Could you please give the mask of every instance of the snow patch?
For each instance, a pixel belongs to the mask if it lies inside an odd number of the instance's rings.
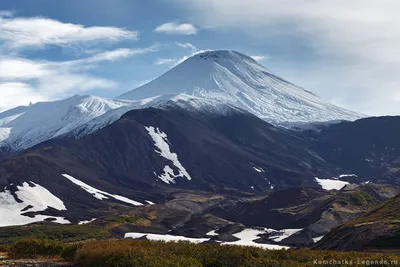
[[[339,190],[346,186],[346,185],[350,183],[348,182],[338,180],[326,179],[320,179],[316,177],[315,178],[315,179],[320,185],[323,189],[328,190]]]
[[[232,245],[249,246],[258,247],[266,249],[287,249],[290,247],[277,245],[267,244],[263,244],[254,242],[254,239],[255,240],[259,239],[259,235],[262,234],[266,233],[268,229],[262,229],[264,230],[256,229],[244,229],[244,230],[238,233],[232,235],[240,239],[238,241],[222,243],[221,245]]]
[[[151,201],[147,200],[144,201],[146,202],[150,205],[155,205],[155,203]]]
[[[339,176],[339,178],[352,177],[359,177],[355,174],[343,174]]]
[[[272,229],[268,229],[269,232],[275,232],[278,234],[274,236],[272,236],[268,239],[275,241],[276,242],[280,242],[285,239],[299,232],[304,229],[287,229],[279,230],[277,231]]]
[[[96,220],[98,218],[94,218],[90,220],[81,221],[77,224],[80,225],[88,224]]]
[[[8,138],[10,138],[8,137],[12,134],[11,133],[12,128],[10,127],[2,127],[4,128],[0,128],[0,142],[2,142]]]
[[[22,186],[17,186],[18,190],[15,193],[18,199],[23,202],[20,203],[16,201],[10,190],[5,189],[4,192],[0,192],[0,215],[0,227],[29,224],[30,223],[43,221],[51,218],[55,220],[52,222],[63,224],[69,224],[70,222],[64,218],[44,215],[37,215],[32,218],[22,215],[27,212],[39,212],[44,211],[48,208],[51,207],[58,210],[66,210],[64,203],[46,189],[39,185],[32,182],[29,182],[35,186],[31,187],[28,182],[24,182]],[[32,206],[31,208],[27,209],[28,206]]]
[[[324,236],[318,236],[320,237],[312,238],[312,239],[314,243],[316,243],[320,241]]]
[[[208,238],[190,238],[182,236],[168,235],[169,234],[164,235],[160,234],[140,233],[126,233],[124,238],[129,238],[136,239],[141,238],[145,236],[148,240],[157,241],[173,242],[186,241],[193,243],[202,243],[209,240]]]
[[[253,229],[246,229],[241,232],[233,235],[235,236],[241,239],[241,240],[233,242],[229,242],[219,243],[222,245],[230,245],[249,246],[258,247],[266,249],[287,249],[290,247],[277,245],[267,244],[260,244],[253,241],[259,238],[257,235],[266,232],[262,231]],[[127,238],[138,239],[146,236],[147,239],[155,241],[176,242],[183,241],[187,241],[193,243],[201,243],[211,240],[208,238],[192,238],[181,236],[168,235],[144,233],[126,233],[124,237]],[[211,231],[206,234],[212,236],[219,235],[215,231]]]
[[[38,185],[32,182],[31,183],[35,186],[33,187],[29,186],[28,182],[24,182],[22,187],[17,186],[18,190],[16,194],[20,200],[21,200],[25,203],[28,203],[34,207],[28,210],[33,212],[42,211],[50,207],[59,210],[66,210],[64,203],[58,198],[51,193],[45,188]]]
[[[168,184],[175,183],[175,178],[180,177],[185,177],[188,181],[192,179],[186,170],[180,162],[176,153],[171,152],[168,142],[167,135],[158,128],[150,126],[145,128],[149,134],[152,138],[158,150],[155,150],[160,156],[172,162],[172,164],[180,171],[176,176],[173,169],[167,164],[164,168],[164,173],[158,176],[161,180]]]
[[[66,178],[72,182],[73,183],[79,186],[86,191],[91,194],[96,198],[100,200],[108,199],[110,197],[118,200],[122,202],[136,206],[140,206],[144,204],[141,203],[122,196],[108,193],[104,191],[95,188],[67,174],[62,174],[62,176]]]
[[[209,232],[205,235],[212,236],[218,236],[219,234],[215,232],[218,230],[213,230]]]
[[[266,172],[262,169],[263,168],[258,167],[253,167],[253,169],[260,173]]]

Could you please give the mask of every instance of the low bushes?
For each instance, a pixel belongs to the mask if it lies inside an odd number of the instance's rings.
[[[158,242],[127,240],[110,240],[108,241],[97,241],[84,243],[82,248],[78,249],[75,258],[75,264],[84,267],[100,266],[109,267],[113,266],[128,267],[134,267],[138,266],[143,267],[185,266],[226,267],[244,266],[249,267],[263,267],[268,266],[281,267],[330,266],[346,266],[345,261],[351,260],[366,261],[374,261],[374,266],[387,266],[387,264],[376,264],[383,258],[394,263],[400,264],[400,256],[371,253],[326,251],[318,251],[305,249],[293,250],[265,250],[260,248],[233,246],[221,246],[213,244],[168,243]],[[329,261],[343,261],[343,264],[329,264]]]
[[[28,239],[34,239],[47,240],[55,242],[73,242],[90,239],[102,239],[106,237],[108,233],[107,229],[103,229],[100,227],[92,225],[23,225],[25,226],[0,227],[0,243],[7,244],[7,243],[11,244],[20,241]]]
[[[0,245],[0,252],[7,252],[8,251],[8,247],[10,246],[7,245]]]
[[[53,257],[59,255],[63,252],[64,246],[60,244],[48,241],[35,239],[26,240],[20,241],[12,245],[8,249],[8,253],[9,257],[14,258],[28,258],[42,256],[49,256]]]
[[[93,241],[71,244],[63,244],[40,240],[27,240],[16,243],[9,248],[9,255],[14,258],[47,257],[60,256],[78,266],[85,267],[112,267],[116,266],[123,267],[211,267],[263,267],[267,266],[280,267],[335,266],[347,266],[345,261],[354,260],[353,265],[366,265],[359,262],[373,262],[373,266],[383,266],[400,264],[400,256],[386,254],[353,252],[319,251],[306,249],[286,250],[268,250],[252,247],[228,246],[221,246],[214,244],[194,244],[183,242],[175,243],[129,240],[113,240]],[[379,264],[383,259],[391,263]]]

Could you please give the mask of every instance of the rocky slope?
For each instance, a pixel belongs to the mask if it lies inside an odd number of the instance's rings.
[[[347,250],[364,250],[385,249],[387,250],[400,248],[400,194],[372,210],[366,213],[354,220],[346,223],[330,231],[321,241],[316,244],[316,248],[320,249]]]
[[[276,229],[303,229],[286,239],[282,240],[281,243],[285,244],[311,244],[326,234],[333,228],[358,217],[384,201],[400,193],[400,188],[386,185],[381,185],[369,184],[358,186],[348,186],[339,191],[329,191],[313,188],[295,188],[274,192],[265,198],[260,200],[249,200],[241,202],[231,201],[226,201],[217,206],[211,208],[207,211],[220,217],[238,222],[250,227],[264,227]]]

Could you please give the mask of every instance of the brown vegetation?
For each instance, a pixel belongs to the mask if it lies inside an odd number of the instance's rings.
[[[213,244],[168,243],[160,242],[125,240],[113,240],[93,241],[76,244],[69,244],[51,243],[47,241],[30,240],[16,243],[9,248],[10,255],[14,257],[61,256],[79,266],[85,267],[96,266],[144,267],[193,266],[225,267],[246,266],[252,267],[277,266],[288,266],[293,267],[316,266],[316,261],[325,266],[333,266],[328,261],[336,261],[336,266],[345,266],[344,261],[374,262],[374,266],[387,266],[379,261],[385,260],[393,264],[400,264],[400,256],[375,253],[320,251],[304,249],[294,250],[265,250],[260,248],[233,246],[221,246]]]

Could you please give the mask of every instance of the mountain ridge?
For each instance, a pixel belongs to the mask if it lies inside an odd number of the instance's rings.
[[[252,58],[238,52],[225,50],[209,51],[196,54],[170,70],[156,79],[144,85],[117,97],[115,99],[136,100],[167,94],[184,94],[207,99],[212,99],[238,107],[251,113],[271,123],[290,122],[310,122],[340,120],[354,120],[364,116],[335,106],[324,101],[314,94],[277,76]]]
[[[50,102],[41,102],[25,107],[19,107],[0,113],[0,157],[5,157],[61,135],[69,135],[73,138],[80,138],[96,131],[118,120],[122,115],[131,110],[152,107],[161,108],[167,106],[175,105],[192,110],[218,115],[232,109],[236,109],[251,113],[260,118],[274,124],[289,127],[298,123],[313,123],[319,121],[346,120],[354,120],[363,116],[352,112],[339,108],[322,100],[314,94],[275,75],[250,57],[237,52],[223,50],[221,51],[209,51],[196,54],[161,76],[145,85],[114,99],[109,99],[93,96],[82,96],[76,95],[66,99]]]

